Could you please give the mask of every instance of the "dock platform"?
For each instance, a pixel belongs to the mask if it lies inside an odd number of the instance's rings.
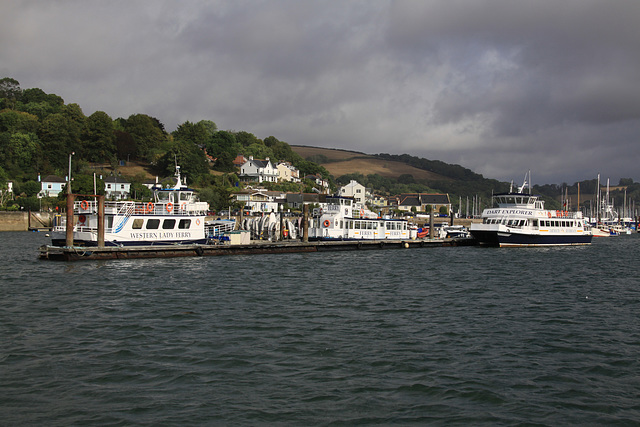
[[[182,257],[269,254],[298,253],[363,250],[407,249],[425,247],[466,246],[475,244],[474,239],[418,239],[416,240],[387,240],[313,241],[309,242],[293,241],[278,242],[260,241],[255,241],[249,244],[234,244],[203,245],[195,244],[138,246],[116,247],[112,246],[102,247],[61,247],[44,245],[39,248],[39,258],[45,260],[73,261],[86,260],[99,260]]]

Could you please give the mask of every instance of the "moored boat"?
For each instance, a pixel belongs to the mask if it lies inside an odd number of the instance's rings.
[[[473,223],[470,227],[470,232],[480,245],[507,247],[508,246],[546,246],[569,245],[587,245],[591,243],[593,233],[580,212],[557,211],[544,209],[544,202],[534,195],[524,193],[526,182],[517,191],[493,195],[493,201],[496,207],[485,209],[482,214],[482,223]]]
[[[206,244],[219,233],[232,229],[234,224],[219,221],[205,222],[209,204],[199,201],[194,190],[187,187],[180,175],[180,167],[176,166],[176,184],[171,188],[162,189],[158,188],[154,189],[154,200],[148,202],[124,201],[105,201],[104,206],[104,246],[177,245],[175,244]],[[74,202],[74,215],[73,240],[75,246],[98,246],[98,201],[87,199]],[[66,246],[66,223],[64,221],[52,230],[52,246]]]
[[[352,198],[335,196],[337,197],[327,197],[327,204],[322,208],[314,208],[308,231],[310,240],[403,240],[417,237],[409,228],[408,221],[404,219],[396,219],[388,217],[380,217],[375,213],[363,206],[357,205]]]

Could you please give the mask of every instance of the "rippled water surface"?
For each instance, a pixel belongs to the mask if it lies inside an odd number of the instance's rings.
[[[8,233],[0,235],[0,425],[352,425],[356,424],[561,425],[628,425],[640,422],[640,281],[637,277],[640,235],[595,239],[592,246],[541,249],[427,248],[357,252],[106,261],[54,262],[37,260],[37,247],[47,241],[43,233]]]

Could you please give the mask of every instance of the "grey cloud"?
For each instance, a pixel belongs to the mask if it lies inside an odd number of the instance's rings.
[[[101,109],[115,118],[141,112],[157,116],[170,130],[185,120],[210,119],[224,129],[247,130],[262,138],[271,135],[293,144],[329,146],[368,152],[407,153],[464,165],[491,178],[511,180],[530,168],[541,183],[588,179],[598,174],[639,179],[634,162],[640,130],[640,26],[636,25],[640,2],[628,0],[502,1],[309,1],[276,0],[268,1],[4,2],[0,7],[0,72],[19,80],[23,87],[38,87],[81,105],[87,115]]]

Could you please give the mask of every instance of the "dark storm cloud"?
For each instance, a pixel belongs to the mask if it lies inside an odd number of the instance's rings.
[[[81,105],[87,115],[98,109],[117,117],[143,112],[159,118],[170,130],[186,120],[212,119],[223,129],[247,130],[262,138],[271,135],[293,144],[328,146],[368,152],[406,153],[459,164],[500,180],[518,179],[530,168],[540,183],[590,179],[600,172],[603,176],[639,178],[635,162],[640,124],[640,30],[636,24],[640,2],[619,0],[513,1],[238,1],[109,1],[4,2],[0,7],[0,74],[16,78],[25,87],[38,87]]]

